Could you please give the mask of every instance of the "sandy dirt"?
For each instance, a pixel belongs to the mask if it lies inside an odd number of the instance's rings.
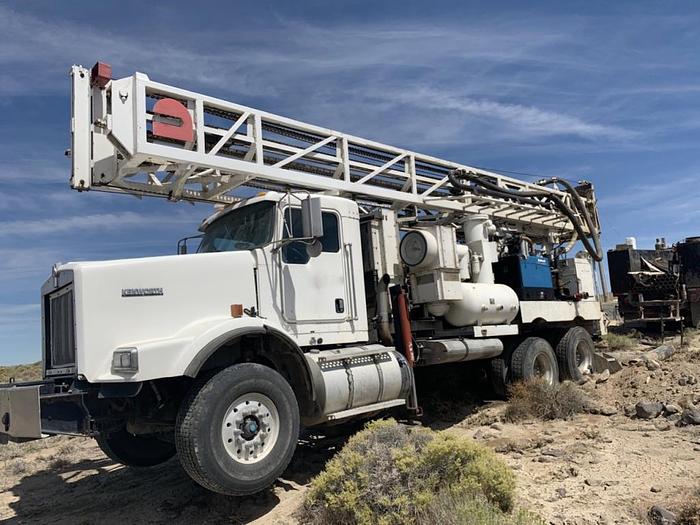
[[[502,422],[506,402],[478,400],[468,389],[458,385],[460,395],[454,395],[454,386],[446,382],[451,393],[428,402],[433,415],[424,422],[433,428],[469,436],[494,449],[517,472],[519,504],[543,516],[552,523],[570,525],[648,523],[645,516],[650,506],[656,503],[672,510],[700,486],[700,426],[677,426],[673,418],[662,416],[646,421],[630,415],[636,402],[643,399],[682,406],[700,402],[700,384],[687,381],[688,377],[700,379],[700,336],[694,335],[688,345],[650,371],[644,363],[629,364],[604,382],[591,381],[583,386],[595,406],[604,408],[605,415],[585,413],[566,421],[530,421],[516,424]],[[211,494],[193,483],[174,460],[153,469],[137,470],[118,466],[103,455],[92,439],[58,437],[20,445],[0,446],[0,523],[60,523],[81,524],[104,523],[213,523],[296,524],[292,515],[301,502],[309,482],[339,447],[339,441],[303,442],[288,470],[270,491],[251,498],[232,498]],[[639,344],[638,350],[650,349]]]

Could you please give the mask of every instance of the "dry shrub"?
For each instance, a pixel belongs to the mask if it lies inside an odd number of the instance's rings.
[[[49,467],[52,469],[61,470],[66,468],[72,465],[74,463],[70,459],[63,456],[51,456]]]
[[[42,375],[42,369],[41,362],[36,362],[36,363],[12,366],[0,366],[0,383],[8,383],[12,377],[16,381],[23,381],[40,380]]]
[[[700,488],[695,493],[681,508],[679,512],[677,521],[678,525],[700,525]]]
[[[535,378],[530,380],[516,383],[510,387],[510,400],[504,416],[508,421],[515,422],[534,418],[544,420],[567,419],[584,410],[586,403],[586,397],[578,386],[570,382],[557,383],[550,385],[540,378]]]
[[[20,475],[26,473],[29,469],[29,464],[24,460],[20,458],[16,459],[9,464],[9,471],[14,475]]]
[[[630,348],[636,345],[636,340],[632,336],[624,334],[620,334],[609,332],[603,338],[607,345],[610,350],[625,350]]]
[[[302,523],[316,525],[376,524],[384,525],[425,523],[424,518],[436,504],[438,495],[447,490],[457,499],[482,502],[499,515],[510,512],[513,506],[515,480],[512,472],[493,452],[467,438],[459,438],[444,432],[436,432],[425,428],[400,425],[393,420],[370,422],[364,430],[352,437],[341,451],[326,466],[325,470],[313,480],[297,518]]]

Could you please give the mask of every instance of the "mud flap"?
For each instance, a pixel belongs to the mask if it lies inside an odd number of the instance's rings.
[[[604,370],[609,370],[611,374],[618,372],[623,368],[619,362],[616,358],[609,354],[605,353],[593,352],[593,367],[595,373],[600,373]]]

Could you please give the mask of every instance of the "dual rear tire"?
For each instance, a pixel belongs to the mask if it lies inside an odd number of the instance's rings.
[[[510,364],[510,369],[511,379],[516,382],[530,380],[534,378],[540,378],[550,385],[553,385],[559,381],[559,369],[556,357],[550,344],[545,339],[537,337],[528,337],[521,342],[515,349],[512,354]]]
[[[588,331],[578,325],[569,329],[559,341],[555,351],[560,371],[561,380],[569,380],[577,382],[581,380],[584,376],[593,373],[594,369],[594,356],[595,348],[594,343]]]
[[[495,394],[502,398],[506,397],[509,383],[528,380],[539,377],[551,385],[564,380],[580,381],[583,376],[593,372],[593,355],[595,350],[593,341],[588,331],[578,325],[567,330],[562,337],[557,340],[556,349],[545,339],[538,337],[527,337],[511,350],[505,352],[503,356],[492,359],[489,365],[489,375]]]

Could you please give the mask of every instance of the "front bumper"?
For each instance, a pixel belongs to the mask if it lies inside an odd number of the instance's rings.
[[[11,441],[24,441],[57,434],[90,435],[94,433],[92,422],[85,404],[85,393],[73,384],[48,380],[41,381],[0,385],[0,443]]]

